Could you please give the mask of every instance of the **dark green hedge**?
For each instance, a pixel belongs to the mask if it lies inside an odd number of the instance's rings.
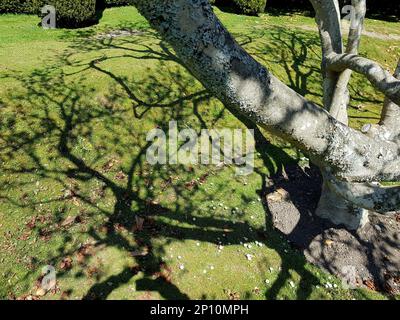
[[[106,7],[121,6],[132,5],[133,3],[133,1],[131,0],[103,0],[105,3]]]
[[[400,9],[399,0],[368,0],[367,3],[367,17],[375,18],[380,19],[387,20],[400,21]],[[312,6],[309,0],[268,0],[266,11],[270,11],[277,10],[281,13],[288,13],[294,11],[307,11],[314,15],[314,12]],[[340,6],[342,8],[346,5],[350,5],[352,0],[339,0]]]
[[[38,12],[40,12],[40,8],[46,5],[51,5],[55,7],[56,11],[57,23],[57,27],[65,27],[74,28],[87,26],[92,24],[96,22],[97,18],[96,11],[96,0],[36,0],[38,7]]]
[[[98,9],[102,9],[112,7],[125,6],[129,5],[133,5],[133,0],[97,0],[97,7]]]
[[[258,15],[259,13],[263,13],[265,9],[267,0],[231,0],[241,13],[242,13],[250,15]]]
[[[99,11],[107,7],[132,5],[134,0],[37,0],[0,0],[0,13],[21,13],[38,14],[41,7],[47,4],[51,4],[55,5],[57,12],[57,25],[60,27],[79,27],[92,24],[97,20],[96,9]],[[212,0],[208,0],[213,4],[220,6],[226,7],[236,12],[253,15],[263,12],[267,3],[266,11],[279,10],[280,14],[296,10],[309,11],[312,15],[313,11],[309,0]],[[367,16],[376,18],[398,20],[400,19],[400,8],[398,1],[386,0],[369,1],[367,7]],[[350,0],[340,0],[341,7],[350,3]]]
[[[241,14],[253,15],[257,15],[264,12],[266,5],[267,0],[209,0],[211,4],[215,4],[215,5],[228,10]]]
[[[35,0],[0,0],[0,13],[17,13],[21,14],[24,13],[29,14],[36,13],[36,8],[37,8]]]

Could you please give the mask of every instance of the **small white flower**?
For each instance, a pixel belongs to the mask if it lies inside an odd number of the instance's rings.
[[[325,285],[325,288],[329,289],[327,288],[331,289],[333,287],[331,283],[327,282]]]
[[[253,257],[251,254],[247,254],[245,255],[248,261],[251,261]]]
[[[185,270],[183,269],[185,268],[183,264],[181,264],[180,266],[179,264],[179,269],[181,270]]]
[[[179,260],[183,258],[180,256],[177,257]]]

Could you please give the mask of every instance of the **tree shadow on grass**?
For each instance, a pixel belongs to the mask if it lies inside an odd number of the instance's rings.
[[[129,255],[143,250],[144,254],[135,254],[134,262],[107,278],[97,278],[82,298],[89,299],[106,299],[117,289],[134,281],[138,291],[156,291],[162,297],[168,299],[186,299],[190,297],[174,284],[173,272],[163,259],[167,254],[164,245],[173,241],[192,240],[227,246],[240,244],[244,236],[250,241],[260,241],[276,251],[282,260],[281,270],[278,277],[266,294],[267,299],[275,299],[291,276],[289,271],[294,270],[302,277],[295,296],[300,299],[307,299],[319,280],[306,267],[306,261],[296,249],[289,253],[281,234],[274,229],[265,198],[272,191],[267,184],[267,172],[282,175],[288,165],[297,166],[296,161],[282,150],[268,142],[263,131],[239,114],[231,110],[240,125],[255,130],[256,147],[266,171],[256,167],[256,173],[260,181],[259,195],[266,213],[266,227],[253,228],[245,221],[233,221],[226,217],[202,216],[195,198],[199,196],[202,202],[218,200],[215,194],[208,192],[201,186],[208,178],[219,174],[215,168],[195,168],[184,166],[150,166],[144,158],[149,145],[143,133],[156,127],[166,130],[169,120],[186,121],[198,130],[226,124],[225,108],[205,109],[205,105],[215,106],[215,100],[183,68],[171,49],[153,31],[141,31],[129,37],[111,37],[103,33],[100,38],[82,33],[54,66],[32,72],[28,77],[10,74],[5,77],[19,81],[26,92],[12,92],[4,103],[14,108],[14,113],[4,118],[0,135],[2,142],[0,147],[4,173],[18,178],[3,186],[1,191],[16,190],[15,194],[6,193],[2,200],[31,213],[48,204],[51,212],[56,208],[58,213],[56,226],[34,226],[33,230],[43,238],[52,233],[62,233],[63,240],[57,254],[47,259],[57,263],[67,256],[79,257],[83,255],[81,266],[87,269],[91,253],[105,247],[118,249]],[[70,214],[76,214],[82,222],[82,232],[92,240],[76,248],[72,245],[74,236],[72,230],[62,226],[62,221]],[[132,78],[121,74],[108,64],[119,59],[132,69],[147,60],[154,60],[156,67],[144,68]],[[44,190],[30,189],[33,181],[51,181],[50,186],[63,195],[48,196]],[[96,89],[88,85],[88,79],[101,77],[108,87],[106,94],[96,95]],[[144,230],[135,230],[135,216],[144,217]],[[306,91],[306,85],[295,79],[292,84]],[[252,37],[242,36],[246,45],[251,45]],[[138,31],[134,26],[120,26],[124,30]],[[58,275],[61,279],[69,270],[62,270]],[[104,223],[89,223],[94,217]],[[220,187],[231,193],[228,185]],[[248,204],[249,200],[244,197],[241,203]],[[28,188],[24,194],[20,192],[21,188]]]

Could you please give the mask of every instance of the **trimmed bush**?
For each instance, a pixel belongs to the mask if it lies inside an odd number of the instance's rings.
[[[35,0],[0,0],[0,13],[7,13],[24,14],[31,14],[36,13],[36,9]]]
[[[107,7],[124,6],[129,5],[133,5],[133,0],[101,0],[105,2],[105,6]]]
[[[264,12],[266,5],[267,0],[232,0],[234,4],[238,9],[240,12],[245,14],[252,15],[257,15]]]
[[[37,11],[41,16],[40,9],[45,5],[51,5],[55,7],[56,11],[57,27],[65,27],[74,28],[87,26],[92,24],[97,21],[96,8],[96,0],[35,0],[37,3]]]
[[[264,12],[266,6],[267,0],[209,0],[211,4],[214,4],[221,7],[240,14],[253,15],[257,15]]]

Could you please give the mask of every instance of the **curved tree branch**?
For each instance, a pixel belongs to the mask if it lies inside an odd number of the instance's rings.
[[[318,26],[322,50],[322,66],[321,64],[323,79],[323,100],[324,108],[330,112],[330,114],[338,120],[347,125],[348,121],[347,110],[347,105],[349,101],[349,96],[347,86],[351,72],[346,71],[342,72],[338,72],[331,70],[327,67],[327,57],[332,54],[343,54],[343,45],[339,4],[337,0],[328,0],[324,1],[316,0],[310,0],[316,13],[316,22]]]
[[[383,214],[400,210],[400,187],[384,187],[378,184],[366,183],[351,183],[338,181],[331,176],[329,186],[332,190],[334,192],[342,197],[354,205],[371,211]]]
[[[346,49],[346,53],[357,54],[360,43],[363,28],[364,24],[364,20],[366,12],[366,0],[352,0],[352,5],[354,12],[352,16],[352,20],[350,23],[350,28],[348,37],[348,41]]]
[[[329,166],[337,177],[348,181],[400,180],[400,170],[399,147],[394,143],[378,141],[368,137],[342,124],[329,115],[326,111],[302,97],[280,81],[240,47],[215,16],[207,0],[134,0],[137,8],[173,47],[180,59],[194,76],[212,93],[226,105],[239,111],[245,116],[274,134],[288,141],[311,157],[315,163],[322,167]]]
[[[338,72],[350,69],[365,76],[378,90],[382,92],[391,100],[396,104],[400,104],[400,80],[398,80],[377,63],[373,61],[355,54],[332,54],[328,56],[328,65],[329,69]]]
[[[381,118],[380,125],[388,129],[391,134],[390,139],[398,139],[400,134],[400,105],[393,102],[387,97],[385,100],[384,106],[382,112]],[[394,73],[394,77],[400,81],[400,58],[396,69]]]

